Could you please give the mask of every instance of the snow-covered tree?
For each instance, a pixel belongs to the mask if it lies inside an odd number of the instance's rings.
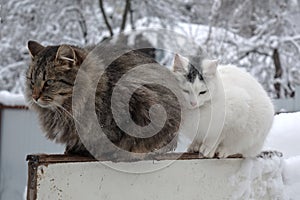
[[[273,97],[293,96],[295,84],[300,84],[300,64],[297,60],[300,56],[300,27],[299,16],[300,4],[299,0],[247,0],[243,1],[229,0],[216,0],[212,1],[200,0],[91,0],[83,1],[79,0],[69,1],[57,0],[53,1],[17,0],[2,0],[1,12],[0,49],[2,55],[0,59],[0,90],[7,90],[17,93],[22,91],[22,74],[27,67],[29,61],[29,57],[26,44],[28,40],[36,40],[46,45],[52,44],[67,43],[82,46],[99,43],[106,37],[118,34],[125,30],[128,34],[129,30],[155,26],[181,33],[207,51],[213,57],[220,58],[222,62],[236,64],[251,72],[264,86]],[[137,42],[158,42],[168,46],[174,41],[168,38],[153,38],[145,36],[146,40],[139,36]],[[132,42],[132,38],[127,41]]]
[[[26,0],[22,1],[14,0],[7,0],[2,3],[1,9],[0,52],[1,50],[0,65],[0,90],[7,90],[15,92],[19,92],[22,90],[20,82],[22,79],[22,75],[28,64],[30,58],[27,49],[27,40],[36,40],[46,45],[62,43],[68,43],[82,46],[88,44],[100,42],[102,38],[101,31],[105,29],[100,14],[99,7],[95,6],[94,0],[80,1],[65,1],[61,0],[53,1],[42,1]]]
[[[207,43],[207,48],[211,54],[222,58],[225,62],[238,64],[240,66],[244,67],[260,80],[264,85],[266,89],[276,97],[293,96],[295,84],[299,84],[299,76],[300,66],[297,60],[300,56],[299,23],[296,17],[297,10],[299,13],[299,8],[296,1],[280,0],[273,0],[259,1],[255,0],[237,1],[221,1],[215,0],[221,4],[217,11],[211,10],[211,17],[217,20],[211,20],[212,25],[224,28],[228,33],[221,34],[217,32],[216,34],[210,33],[215,37],[207,36],[211,41]]]

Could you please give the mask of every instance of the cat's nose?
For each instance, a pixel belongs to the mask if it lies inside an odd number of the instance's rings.
[[[190,103],[193,107],[197,105],[197,102],[191,101]]]
[[[39,101],[37,100],[41,97],[40,96],[39,94],[32,94],[32,98],[36,101]]]
[[[37,100],[39,99],[41,95],[41,91],[37,88],[34,88],[32,92],[32,97],[35,101],[39,101]]]

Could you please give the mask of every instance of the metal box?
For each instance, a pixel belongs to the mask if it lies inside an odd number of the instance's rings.
[[[180,154],[173,153],[162,156],[158,156],[152,159],[129,162],[124,162],[98,161],[91,158],[74,156],[58,155],[31,155],[27,157],[29,169],[28,178],[28,187],[27,200],[35,200],[60,199],[64,200],[75,199],[82,199],[91,200],[95,199],[108,200],[137,200],[141,199],[146,200],[190,200],[195,199],[199,200],[246,199],[247,196],[257,200],[270,199],[283,199],[284,193],[283,188],[278,187],[278,181],[282,183],[282,175],[281,161],[280,157],[265,159],[258,158],[254,159],[199,159],[197,154]],[[272,184],[276,181],[276,187]],[[179,157],[179,159],[173,159]]]

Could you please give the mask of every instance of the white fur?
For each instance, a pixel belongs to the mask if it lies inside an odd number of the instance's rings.
[[[207,70],[211,73],[206,77],[206,84],[210,92],[209,99],[199,104],[197,108],[190,109],[185,116],[183,128],[181,131],[193,140],[189,148],[189,152],[199,152],[208,157],[213,157],[216,153],[220,158],[224,158],[234,154],[241,154],[245,157],[253,157],[260,153],[266,137],[272,125],[274,113],[274,109],[270,99],[262,87],[249,73],[245,72],[234,66],[229,65],[225,66],[219,66],[212,76],[211,70]],[[206,72],[205,68],[210,66],[203,61],[203,72]],[[201,95],[196,98],[203,99]],[[196,88],[191,86],[191,89]]]

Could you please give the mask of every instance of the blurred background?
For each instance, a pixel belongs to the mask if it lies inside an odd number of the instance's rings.
[[[128,37],[131,31],[149,28],[159,28],[174,31],[187,37],[207,51],[210,57],[217,58],[224,64],[235,64],[251,73],[263,86],[273,99],[277,99],[280,105],[277,110],[296,111],[300,105],[300,96],[299,92],[300,74],[300,0],[157,0],[75,0],[69,1],[57,0],[47,1],[25,0],[1,0],[0,15],[0,53],[0,108],[0,141],[1,165],[0,199],[23,199],[26,183],[26,169],[25,155],[31,153],[62,153],[64,148],[46,140],[41,132],[35,114],[15,106],[26,105],[22,96],[24,75],[30,60],[27,47],[27,40],[35,40],[45,45],[55,45],[63,43],[81,46],[97,44],[105,39],[125,32]],[[143,42],[155,46],[158,42],[168,47],[170,40],[141,35],[134,37],[134,43]]]
[[[300,59],[300,0],[266,0],[262,1],[256,0],[216,0],[212,1],[196,0],[84,0],[64,1],[60,0],[46,1],[22,0],[2,0],[1,15],[0,49],[1,53],[0,62],[0,90],[6,90],[16,93],[22,92],[21,75],[27,66],[29,58],[26,44],[29,39],[38,41],[45,45],[50,45],[62,43],[67,43],[80,46],[100,43],[104,38],[116,35],[123,31],[129,31],[136,29],[157,27],[175,31],[185,35],[207,51],[210,56],[221,59],[221,63],[232,63],[245,68],[259,80],[272,97],[290,97],[294,95],[295,85],[300,83]]]

